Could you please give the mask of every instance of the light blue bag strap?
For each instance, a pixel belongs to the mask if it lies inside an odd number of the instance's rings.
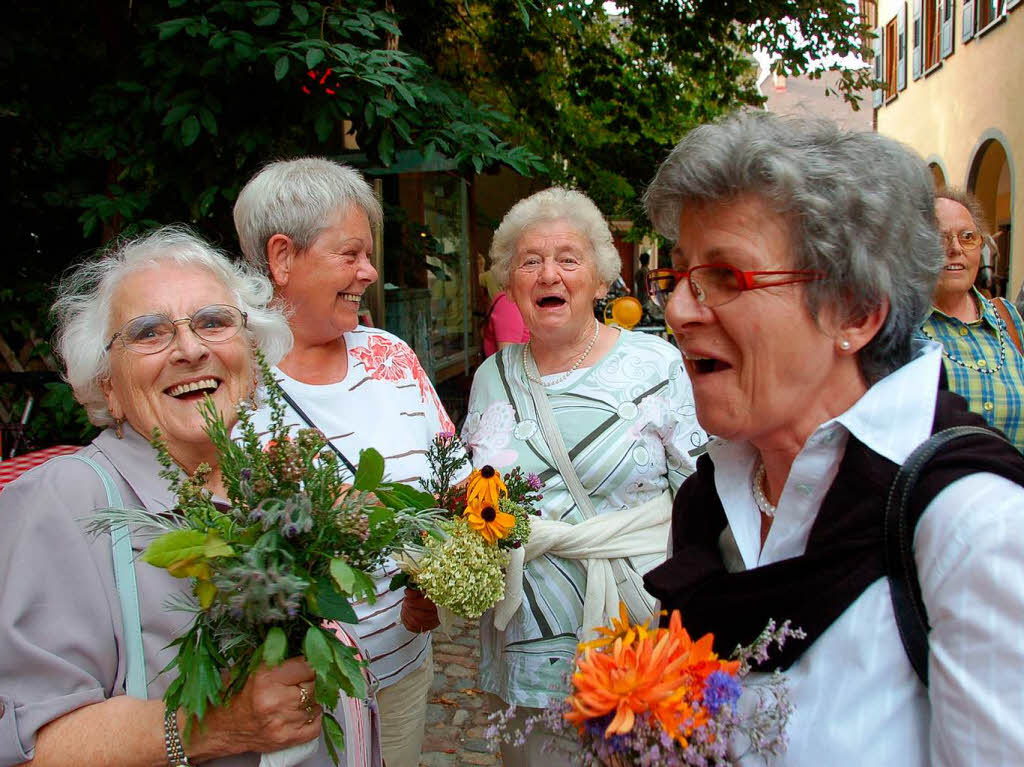
[[[134,559],[129,529],[126,523],[119,523],[111,526],[110,532],[112,545],[115,582],[120,602],[126,649],[126,663],[125,687],[127,694],[140,699],[147,699],[147,685],[137,584],[134,566]],[[90,466],[100,478],[106,491],[108,507],[122,509],[123,503],[121,494],[108,472],[92,459],[77,454],[68,457],[78,460]]]

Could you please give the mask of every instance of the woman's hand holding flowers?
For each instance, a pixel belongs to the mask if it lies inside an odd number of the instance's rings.
[[[404,627],[410,632],[419,633],[430,631],[440,626],[440,621],[436,604],[419,590],[411,586],[407,585],[401,609],[401,620]]]

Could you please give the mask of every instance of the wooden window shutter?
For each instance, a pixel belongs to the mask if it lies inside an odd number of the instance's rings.
[[[896,90],[900,91],[905,90],[907,83],[907,12],[906,3],[903,3],[897,16],[897,29],[896,52],[897,57],[896,74],[897,83]]]
[[[884,30],[881,26],[875,29],[875,38],[873,39],[872,46],[874,57],[874,76],[875,80],[880,81],[884,80],[884,67],[883,54]],[[877,108],[881,106],[884,102],[884,87],[880,88],[876,88],[873,92],[873,106]]]
[[[962,41],[967,42],[975,35],[975,0],[963,0],[962,15]]]
[[[954,0],[939,0],[939,10],[941,14],[941,58],[945,58],[952,54],[954,46],[953,38]]]
[[[912,31],[912,67],[913,79],[919,79],[922,75],[923,70],[922,63],[923,39],[923,27],[922,8],[923,0],[913,0]]]

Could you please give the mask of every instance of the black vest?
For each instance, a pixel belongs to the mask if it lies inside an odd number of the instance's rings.
[[[680,609],[685,627],[694,637],[713,632],[717,651],[728,655],[735,646],[751,644],[771,618],[778,623],[788,620],[808,633],[806,640],[789,640],[761,669],[788,668],[872,583],[886,575],[883,532],[885,497],[900,466],[869,449],[851,435],[839,471],[817,514],[803,555],[746,571],[730,573],[724,568],[717,541],[728,523],[715,489],[713,464],[707,454],[698,459],[697,470],[681,487],[673,507],[673,557],[645,576],[645,587],[670,611]],[[980,435],[956,441],[925,466],[910,501],[910,522],[915,525],[926,507],[941,490],[962,476],[981,471],[992,472],[1024,486],[1024,458],[1010,443]],[[983,418],[966,410],[966,402],[955,394],[939,390],[933,432],[959,425],[986,426]]]

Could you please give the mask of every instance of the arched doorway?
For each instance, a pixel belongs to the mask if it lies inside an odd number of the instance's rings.
[[[1011,241],[1012,191],[1011,165],[1004,145],[998,138],[989,138],[982,142],[975,155],[968,178],[968,189],[977,197],[983,208],[992,236],[994,248],[997,252],[993,260],[994,272],[994,294],[1006,296],[1012,255],[1010,251]]]
[[[947,186],[947,181],[942,167],[936,162],[930,162],[928,166],[933,178],[934,185],[937,190]]]

